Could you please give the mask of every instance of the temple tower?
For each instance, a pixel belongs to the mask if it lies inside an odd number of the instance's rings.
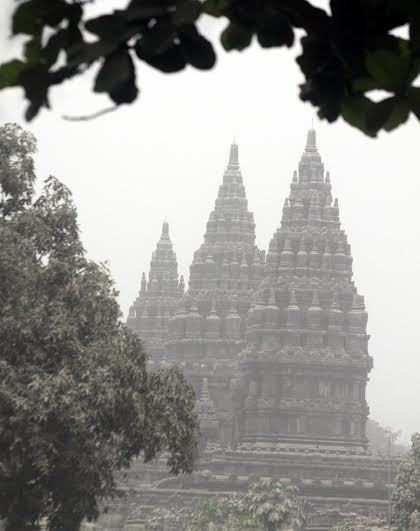
[[[224,444],[231,441],[232,417],[231,384],[237,374],[238,362],[237,354],[245,347],[246,316],[254,293],[261,281],[264,269],[264,255],[255,244],[255,225],[253,215],[249,210],[238,157],[238,145],[234,142],[230,148],[229,160],[214,206],[207,223],[203,242],[195,253],[190,269],[189,289],[176,313],[169,323],[169,339],[166,346],[167,359],[182,364],[183,370],[194,385],[199,397],[205,378],[207,389],[221,423],[220,442]]]
[[[173,246],[169,234],[169,223],[165,221],[162,227],[162,233],[151,259],[148,281],[144,272],[141,279],[141,287],[138,296],[129,310],[127,324],[132,330],[136,331],[145,342],[148,353],[153,361],[161,361],[164,356],[164,348],[168,335],[168,323],[175,313],[177,307],[184,294],[184,281],[182,276],[178,279],[178,269],[176,255],[173,250]]]
[[[146,339],[146,347],[156,360],[179,364],[196,389],[196,411],[201,422],[200,471],[181,478],[169,477],[164,459],[133,468],[132,483],[141,493],[144,515],[150,514],[151,507],[168,504],[168,493],[173,492],[186,505],[191,506],[191,500],[245,489],[258,478],[270,477],[297,484],[308,505],[307,529],[317,531],[329,531],[342,513],[387,514],[390,465],[395,475],[397,461],[385,463],[384,458],[368,453],[365,426],[368,413],[365,390],[372,361],[368,353],[367,317],[363,296],[358,293],[352,278],[352,256],[347,237],[340,224],[338,200],[332,198],[330,175],[326,172],[317,148],[315,131],[311,128],[297,171],[293,175],[289,195],[284,202],[281,224],[271,239],[266,257],[255,245],[255,225],[248,207],[238,160],[238,145],[232,144],[228,163],[214,208],[209,217],[203,243],[194,255],[190,270],[189,289],[185,295],[182,281],[178,281],[176,262],[166,224],[152,259],[149,280],[143,275],[140,294],[131,308],[128,323]]]
[[[346,234],[340,227],[338,201],[332,199],[329,173],[324,174],[324,166],[317,149],[315,129],[308,132],[306,147],[299,163],[298,173],[294,172],[289,195],[284,204],[281,225],[272,238],[267,254],[264,276],[247,319],[247,346],[241,354],[242,401],[236,411],[241,448],[278,444],[308,445],[364,449],[367,444],[365,429],[368,411],[365,395],[365,389],[372,363],[367,347],[369,337],[366,333],[367,316],[363,297],[357,291],[352,278],[352,257]]]

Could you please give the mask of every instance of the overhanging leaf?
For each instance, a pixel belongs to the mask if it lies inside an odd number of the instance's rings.
[[[60,29],[60,30],[52,35],[48,40],[45,46],[42,50],[41,54],[43,58],[48,64],[53,65],[56,61],[58,57],[60,50],[65,48],[68,41],[68,31],[64,29]]]
[[[365,65],[367,70],[374,80],[378,82],[381,88],[391,91],[397,91],[401,86],[404,83],[407,72],[404,66],[402,58],[394,52],[386,50],[377,50],[366,55]]]
[[[8,87],[15,86],[19,83],[20,77],[27,67],[25,63],[17,59],[15,59],[0,65],[0,89]]]
[[[269,19],[258,26],[257,34],[257,38],[260,45],[265,48],[270,47],[286,46],[289,47],[293,45],[294,39],[294,33],[289,20],[284,16],[278,16],[273,19]]]
[[[183,29],[179,34],[182,51],[187,62],[196,68],[204,70],[210,69],[214,66],[216,59],[216,55],[210,42],[198,33],[194,25],[189,25],[185,30]]]
[[[215,17],[219,17],[223,15],[228,6],[229,5],[228,0],[205,0],[204,5],[204,11],[208,14]]]
[[[383,127],[386,131],[390,131],[394,129],[403,123],[408,119],[410,108],[408,102],[405,98],[399,100],[394,106],[388,118]]]
[[[173,23],[178,26],[194,22],[198,18],[202,11],[202,5],[200,1],[196,0],[186,0],[182,2],[177,4],[176,7],[175,13],[173,17]]]
[[[94,86],[94,92],[104,92],[109,93],[126,83],[132,74],[133,66],[132,60],[130,54],[127,49],[119,49],[106,57],[97,75]]]
[[[135,50],[138,57],[146,62],[151,66],[163,72],[168,73],[176,72],[182,70],[186,65],[186,61],[180,45],[174,43],[172,46],[157,54],[147,54],[142,46],[135,46]]]
[[[375,132],[370,129],[367,125],[367,114],[374,104],[370,99],[362,95],[356,95],[354,96],[345,98],[342,105],[341,114],[344,120],[354,127],[356,127],[365,133],[370,136],[375,136]]]
[[[27,62],[32,64],[38,62],[41,56],[41,50],[42,50],[40,38],[35,37],[25,43],[24,54]]]
[[[407,95],[408,102],[411,109],[419,121],[420,121],[420,87],[410,87],[410,88]]]
[[[148,57],[160,54],[166,51],[169,47],[173,46],[176,33],[173,25],[166,23],[158,23],[152,28],[143,32],[141,38],[136,41],[136,49],[141,50],[141,53]]]
[[[112,41],[119,38],[126,30],[127,24],[123,17],[116,13],[113,14],[100,16],[87,21],[84,28],[91,33],[92,33],[104,40]]]
[[[390,117],[397,103],[397,99],[394,97],[389,97],[377,103],[374,103],[368,110],[366,117],[366,125],[369,130],[376,132],[381,129]]]
[[[375,80],[369,77],[362,77],[355,79],[352,83],[352,89],[357,92],[366,92],[371,90],[380,89],[380,84]]]
[[[39,18],[38,13],[35,7],[34,2],[28,1],[20,4],[15,10],[13,14],[12,21],[12,35],[22,34],[35,35],[39,30],[41,22]]]
[[[229,51],[234,49],[237,50],[242,50],[249,46],[251,42],[253,33],[252,29],[243,25],[235,23],[230,23],[221,34],[221,42],[225,50]]]

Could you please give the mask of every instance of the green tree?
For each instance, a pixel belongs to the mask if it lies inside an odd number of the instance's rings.
[[[398,530],[401,531],[409,529],[417,529],[415,522],[419,520],[420,506],[420,433],[415,433],[412,437],[412,445],[409,453],[402,462],[396,480],[396,484],[393,495],[392,504],[392,519]]]
[[[238,493],[226,498],[209,500],[200,504],[192,514],[188,529],[197,530],[209,529],[210,523],[221,529],[238,530],[247,529],[269,531],[277,531],[287,525],[296,529],[301,529],[306,521],[301,503],[298,497],[298,489],[290,484],[286,486],[279,482],[269,479],[264,479],[254,484],[244,493]]]
[[[170,507],[159,507],[153,510],[147,519],[146,526],[146,531],[160,531],[168,529],[176,529],[178,530],[185,529],[185,522],[189,515],[189,510],[186,508],[179,509],[174,507],[168,506]]]
[[[40,519],[45,519],[51,531],[76,531],[83,519],[94,520],[98,515],[98,504],[116,491],[116,471],[128,466],[136,455],[149,461],[162,451],[168,451],[168,463],[172,473],[191,472],[196,453],[198,424],[194,411],[194,391],[177,369],[151,373],[146,371],[146,357],[139,339],[122,324],[114,287],[107,268],[87,259],[79,237],[76,212],[69,189],[51,176],[37,198],[34,192],[35,175],[32,155],[36,148],[33,136],[10,123],[0,128],[0,381],[0,518],[5,519],[7,531],[38,530]]]
[[[252,529],[256,531],[260,529],[255,521],[248,516],[244,515],[241,510],[240,495],[236,494],[230,496],[221,498],[211,498],[198,504],[193,510],[189,518],[187,518],[185,525],[185,529],[189,531],[199,531],[212,529],[217,530],[239,531],[247,529]]]
[[[21,86],[29,103],[25,116],[29,121],[37,114],[42,106],[49,107],[48,95],[50,87],[83,73],[93,64],[100,63],[93,89],[97,93],[107,93],[116,105],[134,102],[138,94],[135,60],[143,61],[165,73],[177,72],[189,65],[199,69],[211,69],[217,60],[212,45],[198,30],[197,21],[204,15],[227,18],[227,25],[221,35],[221,43],[226,50],[244,50],[255,38],[263,48],[290,46],[295,42],[297,29],[302,32],[302,54],[296,59],[306,79],[300,87],[300,98],[317,106],[319,117],[333,123],[339,116],[372,137],[381,129],[391,130],[407,120],[411,111],[420,120],[420,88],[413,84],[420,71],[420,6],[418,0],[330,0],[330,10],[318,8],[307,0],[127,0],[127,7],[89,18],[85,9],[86,2],[75,0],[19,0],[11,21],[12,35],[28,35],[21,57],[0,66],[0,88]],[[387,94],[378,103],[370,95],[371,90],[382,90]],[[408,27],[408,38],[396,37],[394,31],[402,26]]]
[[[337,524],[333,527],[332,531],[364,531],[385,530],[387,524],[385,519],[377,518],[372,518],[355,514],[347,514],[343,521]]]

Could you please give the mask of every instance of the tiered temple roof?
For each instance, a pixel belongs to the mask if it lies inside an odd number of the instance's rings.
[[[285,200],[281,225],[271,240],[267,254],[264,277],[248,315],[247,330],[247,347],[241,356],[242,379],[245,397],[240,415],[241,421],[241,441],[249,444],[266,441],[283,441],[296,444],[366,446],[365,426],[368,412],[365,396],[365,389],[372,363],[367,350],[368,336],[366,332],[367,315],[363,297],[358,294],[352,278],[352,259],[346,234],[340,227],[338,201],[332,199],[329,173],[324,174],[324,167],[317,149],[315,130],[308,131],[307,143],[299,165],[299,171],[293,175],[289,197]]]
[[[214,210],[210,214],[202,245],[195,253],[190,269],[189,289],[183,303],[170,323],[170,340],[168,344],[168,357],[179,361],[196,362],[204,360],[232,360],[244,344],[245,318],[254,292],[261,280],[264,268],[264,255],[255,244],[255,226],[253,215],[249,210],[238,160],[238,146],[234,142],[230,149],[229,161],[219,191]]]
[[[232,143],[230,150],[229,159],[213,210],[210,214],[203,242],[195,254],[190,269],[189,289],[182,303],[169,323],[169,339],[166,345],[167,359],[183,364],[184,371],[195,387],[198,397],[202,399],[203,378],[207,380],[206,387],[215,407],[216,415],[220,422],[219,433],[212,431],[212,441],[225,445],[231,442],[232,436],[232,420],[231,383],[237,372],[237,353],[245,347],[246,316],[254,293],[260,282],[264,271],[264,255],[255,244],[255,226],[253,215],[249,210],[238,157],[238,144]],[[205,415],[201,409],[200,414],[204,422]]]
[[[249,210],[238,157],[238,144],[232,143],[230,150],[229,161],[220,186],[214,209],[210,214],[207,224],[203,243],[194,255],[194,259],[190,268],[190,278],[189,285],[191,294],[204,290],[215,290],[235,296],[241,293],[246,293],[258,287],[264,266],[264,253],[258,250],[255,244],[255,225],[253,215]]]
[[[141,286],[138,296],[129,311],[127,325],[141,336],[146,342],[149,354],[156,360],[162,359],[168,334],[168,322],[174,314],[178,305],[184,294],[184,280],[182,275],[179,279],[177,260],[169,234],[169,223],[165,221],[162,227],[162,233],[151,259],[148,281],[144,272],[142,273]]]

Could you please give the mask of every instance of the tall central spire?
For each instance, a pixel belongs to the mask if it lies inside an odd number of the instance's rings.
[[[261,271],[263,258],[255,245],[255,225],[253,215],[248,209],[248,204],[241,171],[239,165],[238,146],[235,140],[230,147],[228,164],[223,176],[223,182],[220,186],[214,209],[209,216],[204,237],[204,242],[196,252],[190,270],[190,289],[235,289],[241,287],[246,290],[255,287]]]
[[[176,316],[170,323],[170,340],[168,344],[168,356],[188,363],[206,360],[210,363],[226,363],[224,370],[232,371],[236,361],[236,355],[244,346],[244,332],[246,324],[246,316],[254,292],[260,282],[264,267],[264,256],[255,244],[255,226],[253,215],[249,210],[238,160],[238,147],[235,141],[230,148],[228,164],[223,176],[214,207],[209,216],[203,242],[194,254],[194,258],[190,267],[189,289],[186,294],[184,307],[186,313]],[[224,391],[220,389],[217,398],[220,405],[221,396],[225,396],[227,386]],[[228,373],[224,372],[224,379]],[[197,375],[193,378],[197,381]]]

